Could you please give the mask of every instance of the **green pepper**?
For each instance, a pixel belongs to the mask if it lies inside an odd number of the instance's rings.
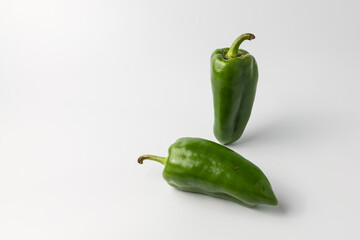
[[[216,139],[223,144],[229,144],[239,139],[243,133],[251,114],[256,91],[258,76],[258,68],[255,58],[246,51],[238,48],[244,40],[251,40],[255,38],[254,34],[246,33],[238,37],[234,42],[230,48],[216,49],[211,56],[211,79],[213,96],[214,114],[214,125],[213,129]]]
[[[168,157],[162,157],[151,155],[143,155],[138,159],[138,163],[142,164],[144,159],[148,159],[156,161],[165,165],[163,172],[163,178],[172,186],[180,190],[205,194],[233,201],[249,207],[259,204],[277,205],[278,202],[268,180],[261,170],[256,166],[237,153],[220,144],[208,140],[197,138],[181,138],[169,147],[168,153]]]

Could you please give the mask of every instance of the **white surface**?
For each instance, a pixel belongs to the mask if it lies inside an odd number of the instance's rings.
[[[360,214],[359,173],[360,102],[359,89],[360,43],[358,1],[128,1],[0,1],[0,239],[231,239],[359,239],[358,218]],[[229,46],[238,35],[245,32],[255,33],[256,39],[241,45],[257,58],[260,74],[257,95],[252,116],[242,139],[230,147],[258,165],[267,175],[279,200],[279,207],[262,206],[251,210],[231,202],[197,194],[184,193],[171,188],[161,177],[163,166],[154,162],[146,162],[141,167],[135,160],[144,153],[166,156],[168,146],[181,136],[193,136],[215,140],[212,131],[213,112],[208,58],[214,49]]]

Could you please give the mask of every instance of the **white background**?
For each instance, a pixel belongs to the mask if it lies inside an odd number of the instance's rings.
[[[360,95],[360,63],[359,0],[329,1],[265,1],[14,1],[2,0],[0,4],[0,239],[180,239],[359,239],[360,196],[359,191]],[[166,156],[168,147],[179,137],[190,136],[215,140],[212,132],[213,116],[209,60],[211,52],[217,48],[228,47],[236,37],[245,32],[255,33],[256,40],[244,42],[242,47],[256,57],[259,67],[259,84],[252,116],[241,140],[229,146],[260,167],[268,177],[279,200],[278,207],[262,206],[252,209],[224,200],[175,190],[162,179],[162,165],[150,161],[138,166],[137,157],[144,153]]]

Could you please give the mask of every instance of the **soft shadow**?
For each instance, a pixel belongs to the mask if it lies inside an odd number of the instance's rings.
[[[231,147],[251,145],[254,144],[266,144],[270,143],[272,144],[280,142],[299,141],[309,140],[313,139],[322,130],[321,126],[318,125],[316,121],[311,120],[308,115],[304,114],[304,115],[291,116],[291,115],[280,116],[276,119],[272,119],[268,121],[265,121],[265,124],[255,129],[246,129],[242,137],[237,141],[229,145]]]
[[[274,184],[277,185],[277,198],[279,202],[277,206],[259,205],[253,208],[257,212],[268,215],[268,214],[272,215],[285,216],[298,216],[303,214],[306,203],[306,199],[300,192],[293,188],[289,185],[285,183]]]
[[[260,205],[255,206],[253,209],[257,211],[259,211],[270,214],[279,215],[285,215],[289,212],[289,208],[287,204],[282,201],[276,206]]]
[[[219,204],[224,204],[228,206],[232,205],[236,207],[241,207],[238,209],[242,209],[242,210],[246,209],[250,211],[255,211],[259,213],[266,214],[283,216],[291,214],[292,210],[291,212],[290,206],[288,203],[289,199],[285,199],[281,197],[279,199],[278,197],[279,203],[277,206],[263,205],[257,205],[253,207],[250,207],[246,205],[241,204],[241,203],[218,197],[210,196],[206,194],[196,192],[192,192],[184,191],[176,188],[172,188],[176,191],[186,193],[186,195],[182,195],[187,197],[196,198],[197,200],[201,199],[201,201],[206,201],[206,204],[208,204],[212,201],[219,201]]]

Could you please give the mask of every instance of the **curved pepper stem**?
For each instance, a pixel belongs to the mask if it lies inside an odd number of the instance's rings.
[[[153,155],[143,155],[139,157],[137,161],[138,161],[139,164],[143,164],[143,161],[146,160],[146,159],[155,161],[160,163],[164,165],[165,165],[167,159],[166,157],[162,157]]]
[[[245,40],[250,40],[255,39],[255,36],[253,34],[249,33],[245,33],[245,34],[240,35],[233,43],[227,53],[225,57],[228,59],[236,58],[238,55],[238,50],[241,43]]]

